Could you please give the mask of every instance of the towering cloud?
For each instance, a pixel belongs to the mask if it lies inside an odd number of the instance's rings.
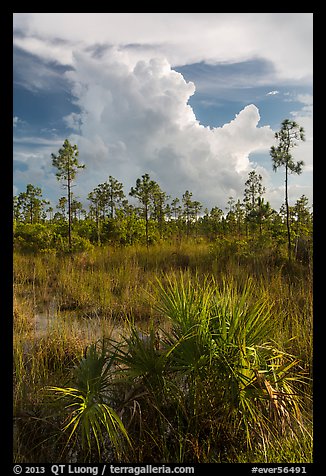
[[[191,82],[186,82],[182,75],[172,69],[167,60],[161,58],[132,63],[125,54],[113,49],[100,57],[85,52],[74,55],[74,70],[66,71],[80,114],[72,113],[64,119],[73,130],[72,139],[78,144],[83,159],[91,172],[89,179],[91,187],[112,175],[123,181],[127,187],[133,185],[137,177],[146,172],[159,182],[164,190],[173,196],[180,196],[187,188],[207,204],[225,202],[226,194],[242,195],[243,181],[250,167],[249,154],[259,150],[268,150],[273,140],[273,131],[268,127],[258,127],[260,116],[257,108],[252,104],[247,106],[229,123],[217,128],[204,127],[197,120],[188,100],[195,92],[195,85]]]

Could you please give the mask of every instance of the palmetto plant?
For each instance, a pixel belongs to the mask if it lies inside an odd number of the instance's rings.
[[[217,292],[215,299],[215,307],[213,323],[213,335],[218,349],[216,361],[219,373],[224,382],[224,396],[230,404],[231,416],[240,421],[242,426],[245,430],[249,447],[258,435],[264,443],[272,435],[278,435],[285,431],[285,426],[294,431],[294,422],[300,422],[300,408],[298,403],[299,399],[293,383],[300,381],[299,361],[294,357],[279,349],[271,339],[273,323],[272,307],[267,305],[264,298],[253,299],[254,291],[252,282],[248,281],[243,289],[238,291],[232,283],[224,283],[221,291]],[[291,372],[295,367],[297,374]]]
[[[172,332],[167,341],[173,348],[171,355],[171,366],[187,377],[188,396],[192,403],[188,406],[198,417],[198,426],[206,419],[211,427],[225,434],[245,434],[248,447],[252,447],[254,441],[266,442],[272,435],[278,435],[285,431],[286,427],[295,432],[295,428],[300,428],[300,406],[295,384],[301,382],[301,377],[293,372],[293,368],[299,369],[299,361],[276,346],[271,339],[273,323],[271,305],[267,305],[265,298],[253,298],[255,294],[253,284],[249,279],[241,290],[232,282],[223,281],[220,287],[213,281],[206,280],[201,286],[189,279],[176,276],[167,280],[166,287],[159,281],[159,300],[158,309],[172,322]]]
[[[91,451],[95,442],[99,458],[103,452],[104,447],[108,444],[107,437],[112,445],[112,449],[118,460],[122,457],[126,443],[131,444],[128,434],[119,416],[110,404],[113,371],[114,355],[107,352],[105,342],[102,339],[100,350],[98,343],[92,344],[86,351],[84,357],[75,368],[74,377],[74,387],[49,387],[50,390],[55,392],[58,396],[66,401],[65,408],[69,413],[63,430],[69,432],[68,444],[75,436],[75,442],[79,442],[83,450]]]

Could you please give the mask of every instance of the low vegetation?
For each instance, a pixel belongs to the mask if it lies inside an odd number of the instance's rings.
[[[247,253],[247,245],[236,240],[210,242],[189,240],[177,248],[172,244],[116,248],[108,246],[70,255],[15,254],[14,353],[15,460],[21,462],[57,461],[62,462],[118,461],[139,462],[310,462],[312,458],[312,278],[310,264],[273,258],[272,250],[262,249],[253,256]]]

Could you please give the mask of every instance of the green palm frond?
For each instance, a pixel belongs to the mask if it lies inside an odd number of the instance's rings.
[[[92,436],[94,437],[99,456],[107,434],[117,455],[121,456],[124,442],[123,437],[130,445],[131,442],[127,432],[118,414],[107,404],[96,400],[96,396],[90,392],[85,394],[76,388],[49,387],[49,390],[54,392],[59,396],[69,399],[65,409],[69,411],[69,420],[62,430],[66,431],[70,431],[67,444],[77,432],[81,440],[81,444],[83,448],[88,447],[90,451],[92,447]]]
[[[74,374],[73,378],[76,384],[77,388],[85,392],[100,393],[106,390],[108,386],[113,373],[114,353],[107,350],[106,341],[102,339],[93,344],[90,345],[86,350],[83,358],[79,361],[74,370]]]
[[[135,325],[130,324],[130,333],[126,336],[122,336],[121,341],[113,344],[115,355],[115,361],[120,369],[120,374],[124,374],[129,378],[135,379],[139,378],[148,383],[159,384],[167,364],[167,357],[165,353],[158,351],[158,336],[152,327],[148,333],[142,333]]]
[[[68,421],[62,430],[69,431],[69,436],[67,444],[71,441],[73,437],[80,438],[82,448],[91,450],[92,446],[92,437],[95,441],[96,445],[99,456],[100,456],[105,442],[105,438],[108,437],[117,456],[121,456],[125,442],[131,445],[130,439],[121,419],[109,404],[113,371],[112,366],[114,358],[112,353],[107,354],[105,343],[103,340],[99,349],[98,342],[89,346],[84,356],[74,370],[74,387],[49,387],[48,389],[66,401],[65,410],[69,412]]]
[[[207,326],[210,315],[211,299],[213,288],[206,279],[202,286],[194,286],[190,279],[186,279],[182,273],[180,276],[176,275],[173,278],[167,277],[167,287],[157,278],[158,285],[159,299],[156,309],[170,319],[173,325],[174,332],[180,336],[188,333],[195,326]]]

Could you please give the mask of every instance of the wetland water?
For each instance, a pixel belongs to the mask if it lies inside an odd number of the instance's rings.
[[[126,326],[116,322],[111,318],[107,316],[100,316],[79,311],[74,310],[61,310],[57,300],[53,299],[48,305],[36,307],[34,314],[34,335],[36,339],[40,339],[52,333],[56,333],[58,335],[66,333],[80,338],[88,342],[93,342],[103,337],[108,337],[119,340],[119,336],[126,330]]]

